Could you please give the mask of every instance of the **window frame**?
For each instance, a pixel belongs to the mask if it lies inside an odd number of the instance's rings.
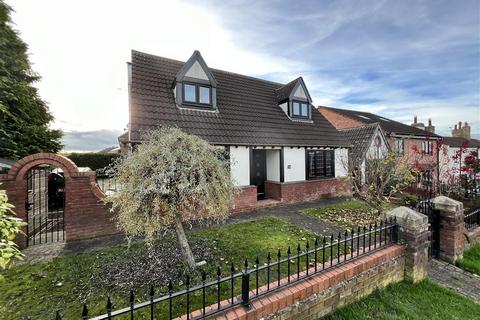
[[[422,153],[426,155],[433,155],[433,141],[431,140],[422,140]]]
[[[201,83],[189,82],[182,82],[182,103],[183,105],[187,105],[201,107],[206,107],[211,108],[213,107],[212,98],[212,87],[209,85]],[[185,99],[185,86],[188,85],[195,86],[195,101],[190,101]],[[200,102],[200,87],[207,88],[209,89],[209,103],[204,103]]]
[[[294,118],[305,119],[310,119],[310,110],[309,108],[311,107],[309,102],[307,101],[296,100],[292,100],[291,103],[291,112],[290,117]],[[297,103],[299,104],[299,113],[298,115],[294,113],[294,104]],[[307,106],[306,108],[307,114],[306,116],[302,115],[302,105],[306,105]]]
[[[405,142],[403,138],[395,138],[394,141],[394,150],[396,155],[399,156],[403,156],[404,154]],[[399,145],[399,141],[401,144],[401,152],[398,147]]]
[[[306,149],[305,156],[306,180],[315,180],[330,179],[335,178],[335,149]],[[310,156],[311,152],[316,154],[321,152],[323,155],[323,169],[324,175],[320,176],[311,176],[310,173],[311,169]],[[331,164],[331,172],[327,175],[327,158],[330,158]]]

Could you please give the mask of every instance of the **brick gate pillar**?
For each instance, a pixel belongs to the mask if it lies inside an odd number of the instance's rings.
[[[453,263],[458,259],[463,258],[464,244],[463,236],[464,232],[464,214],[463,203],[444,196],[438,196],[432,200],[434,207],[434,209],[439,211],[440,221],[439,241],[440,251],[440,259]]]
[[[406,245],[405,256],[405,267],[404,274],[405,280],[414,283],[418,282],[427,277],[428,272],[427,267],[428,263],[429,237],[429,230],[428,217],[418,212],[406,207],[398,207],[386,213],[387,218],[394,217],[396,218],[399,229],[399,243]]]

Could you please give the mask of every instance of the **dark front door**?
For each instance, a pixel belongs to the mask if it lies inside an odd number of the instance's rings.
[[[252,152],[251,162],[250,183],[252,185],[257,185],[257,199],[265,199],[265,192],[266,170],[266,150],[257,150],[253,149]]]

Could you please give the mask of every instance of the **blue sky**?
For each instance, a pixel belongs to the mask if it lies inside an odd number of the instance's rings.
[[[199,49],[210,66],[281,82],[287,82],[300,75],[304,77],[315,104],[373,112],[409,124],[416,114],[423,123],[430,117],[440,134],[449,135],[451,127],[459,121],[469,121],[473,134],[480,138],[480,1],[213,1],[188,1],[84,2],[77,4],[48,0],[40,4],[36,1],[10,2],[16,11],[14,18],[17,28],[29,46],[34,67],[44,78],[38,85],[42,97],[50,103],[50,107],[57,119],[54,125],[66,131],[66,150],[97,150],[116,143],[115,137],[124,129],[128,121],[125,62],[129,60],[130,50],[134,49],[185,61],[195,49]]]

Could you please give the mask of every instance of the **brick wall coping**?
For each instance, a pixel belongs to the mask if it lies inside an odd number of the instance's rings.
[[[317,274],[313,274],[314,268],[308,270],[313,275],[302,280],[277,290],[269,292],[262,296],[251,301],[251,305],[248,309],[242,305],[238,305],[230,309],[217,313],[207,319],[237,319],[239,320],[260,319],[283,309],[314,294],[319,293],[342,282],[362,273],[363,272],[392,260],[403,255],[405,251],[405,246],[399,245],[392,245],[378,250],[354,260]],[[202,310],[197,310],[190,314],[190,318],[201,317]],[[206,313],[210,310],[216,310],[216,304],[206,308]],[[266,290],[267,284],[259,288],[259,292]],[[221,306],[228,305],[228,300],[220,302]],[[281,280],[282,285],[288,282],[287,277]],[[178,319],[183,320],[187,319],[187,315],[184,315]],[[305,270],[300,275],[300,277],[305,276]],[[276,282],[271,284],[271,288],[276,286]],[[253,297],[255,293],[252,289],[251,296]],[[295,278],[296,275],[290,278]]]
[[[53,153],[37,153],[25,157],[17,161],[10,169],[5,177],[1,177],[2,179],[7,178],[4,180],[13,180],[22,179],[29,170],[37,165],[48,164],[62,169],[65,177],[76,176],[81,174],[78,169],[74,162],[67,158],[63,156]]]
[[[463,203],[450,198],[445,196],[438,196],[431,200],[433,204],[435,209],[438,210],[449,212],[457,212],[463,210]]]
[[[339,178],[335,178],[337,177],[333,178],[316,179],[312,180],[303,180],[295,181],[281,182],[269,180],[266,180],[266,182],[274,184],[283,185],[301,184],[310,183],[315,183],[333,181],[341,181],[341,180],[346,178],[347,177]]]

